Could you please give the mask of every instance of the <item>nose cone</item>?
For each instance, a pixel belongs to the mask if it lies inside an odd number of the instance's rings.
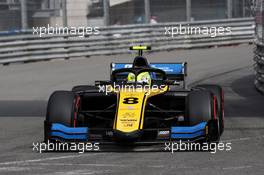
[[[128,132],[123,132],[118,130],[114,130],[113,132],[113,136],[117,141],[124,142],[134,142],[140,139],[143,133],[143,131],[137,130],[138,131]]]

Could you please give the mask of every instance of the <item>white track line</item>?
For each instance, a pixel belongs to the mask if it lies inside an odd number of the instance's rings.
[[[234,170],[243,169],[252,168],[252,166],[248,165],[250,166],[244,166],[230,167],[224,167],[223,170]]]
[[[264,135],[259,135],[261,136],[249,137],[239,138],[233,139],[221,140],[219,141],[225,142],[229,142],[242,141],[246,141],[254,139],[264,139]]]
[[[88,163],[86,164],[82,163],[78,164],[80,163],[73,164],[75,163],[39,163],[36,165],[45,166],[86,166],[101,167],[134,167],[134,165],[129,165],[113,164],[106,164],[96,163],[98,164],[92,163]]]
[[[5,165],[20,164],[24,164],[28,163],[39,162],[53,160],[67,159],[70,158],[77,158],[82,156],[95,155],[95,153],[91,154],[83,154],[73,155],[65,156],[55,157],[51,157],[39,159],[24,160],[18,161],[2,162],[1,161],[0,165]],[[101,153],[100,155],[102,155]]]
[[[22,171],[29,170],[32,168],[24,167],[19,167],[15,166],[17,167],[0,167],[0,172],[3,171]]]

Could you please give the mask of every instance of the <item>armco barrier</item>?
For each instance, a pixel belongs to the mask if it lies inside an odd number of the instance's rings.
[[[256,47],[254,53],[255,53],[254,60],[256,62],[255,65],[256,76],[255,83],[256,88],[261,92],[264,93],[264,44],[257,41],[256,42]]]
[[[151,45],[154,51],[168,50],[180,48],[189,48],[236,44],[253,42],[255,24],[253,18],[237,18],[233,19],[214,20],[189,22],[173,23],[148,24],[136,25],[128,25],[105,27],[99,28],[100,34],[98,35],[86,35],[81,38],[74,35],[47,35],[40,37],[37,35],[33,35],[33,30],[22,31],[4,32],[0,33],[0,64],[6,64],[14,62],[23,62],[45,60],[63,58],[86,57],[96,55],[103,55],[125,53],[129,52],[128,50],[128,46],[140,44],[146,44]],[[174,37],[165,34],[166,32],[165,27],[179,27],[179,25],[193,27],[231,27],[232,32],[221,35],[217,35],[216,37],[211,37],[207,35],[200,34],[184,35],[174,35]]]

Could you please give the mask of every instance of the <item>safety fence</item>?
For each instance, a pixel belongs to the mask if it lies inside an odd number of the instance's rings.
[[[151,45],[154,51],[167,51],[175,49],[184,49],[202,47],[206,47],[237,44],[246,43],[250,43],[254,41],[254,31],[255,25],[254,18],[237,18],[233,19],[214,20],[187,22],[173,23],[148,24],[134,25],[125,25],[105,27],[101,27],[98,29],[99,33],[91,35],[86,33],[81,37],[76,34],[65,32],[65,30],[60,31],[60,34],[45,34],[40,37],[35,30],[0,32],[0,64],[7,64],[15,62],[26,62],[64,58],[87,57],[97,55],[104,55],[128,53],[128,47],[132,45],[137,45],[142,44],[147,45]],[[219,30],[223,33],[214,33],[215,29]],[[187,32],[188,28],[193,32],[191,34]],[[228,31],[223,32],[226,28]]]

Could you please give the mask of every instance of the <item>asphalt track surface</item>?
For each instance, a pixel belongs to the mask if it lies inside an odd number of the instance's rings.
[[[189,83],[216,83],[224,86],[226,102],[225,106],[226,112],[225,131],[221,139],[225,143],[231,142],[232,151],[218,151],[214,154],[209,152],[177,152],[173,153],[167,152],[100,152],[79,154],[74,152],[54,153],[38,153],[32,150],[32,142],[42,142],[43,136],[43,123],[47,99],[54,90],[63,89],[68,89],[77,84],[89,84],[96,80],[104,80],[109,78],[109,65],[111,61],[124,62],[132,62],[131,55],[103,56],[72,60],[61,60],[24,64],[14,64],[0,67],[0,174],[61,174],[65,175],[86,174],[188,174],[238,174],[264,174],[264,97],[255,91],[253,84],[254,75],[253,66],[253,46],[246,45],[206,49],[184,50],[167,52],[151,53],[147,55],[151,62],[172,62],[187,61],[189,65],[188,74]]]

